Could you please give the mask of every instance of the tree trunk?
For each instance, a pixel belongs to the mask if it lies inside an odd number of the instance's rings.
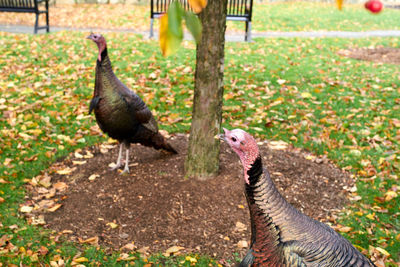
[[[219,159],[220,143],[218,138],[213,138],[219,133],[221,124],[222,113],[223,91],[224,53],[227,5],[227,0],[210,0],[203,11],[199,15],[203,28],[201,41],[197,46],[194,96],[193,105],[193,113],[190,134],[188,152],[185,164],[186,177],[195,177],[199,179],[204,179],[217,175],[219,168]]]

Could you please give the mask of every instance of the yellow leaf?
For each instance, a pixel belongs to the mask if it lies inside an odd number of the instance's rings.
[[[396,192],[390,190],[386,192],[385,195],[385,201],[389,201],[398,196]]]
[[[312,95],[308,92],[302,92],[301,95],[302,98],[312,98]]]
[[[90,175],[88,179],[91,181],[92,181],[99,177],[101,175],[95,174],[91,174],[93,175]]]
[[[169,248],[168,248],[164,254],[163,252],[163,255],[168,257],[169,256],[172,254],[174,254],[178,252],[183,249],[185,248],[183,247],[177,246],[173,246]]]
[[[67,175],[71,173],[74,169],[72,169],[68,167],[67,168],[59,170],[57,170],[57,173],[63,175]]]
[[[30,213],[33,209],[33,207],[29,206],[23,206],[20,208],[20,212],[26,213]]]
[[[84,257],[81,257],[74,259],[73,262],[78,263],[86,262],[90,261],[86,258]]]
[[[190,261],[192,263],[196,263],[197,261],[197,259],[193,257],[189,256],[186,256],[185,260],[188,261]]]
[[[105,224],[111,227],[113,229],[117,228],[118,226],[118,225],[112,222],[108,222],[110,223]]]
[[[382,254],[386,256],[390,256],[390,253],[385,250],[385,249],[378,247],[376,247],[376,251],[377,250]]]
[[[336,0],[337,6],[339,10],[342,10],[343,2],[343,0]]]
[[[190,5],[195,13],[199,13],[205,8],[207,4],[207,0],[190,0],[188,1]]]
[[[375,219],[374,216],[376,214],[372,213],[374,214],[370,214],[366,215],[367,218],[373,220]]]
[[[87,161],[72,161],[73,165],[81,165],[86,164]]]
[[[160,46],[163,56],[167,56],[171,55],[176,52],[180,45],[181,41],[181,39],[172,34],[171,33],[169,29],[168,20],[168,15],[165,13],[160,19],[160,29],[159,34]]]

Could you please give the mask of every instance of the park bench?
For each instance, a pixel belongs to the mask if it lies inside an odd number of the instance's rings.
[[[48,10],[49,10],[48,0],[0,0],[0,12],[15,12],[32,13],[36,14],[36,17],[34,29],[34,33],[36,34],[38,30],[42,29],[46,29],[47,32],[49,32],[49,14]],[[46,16],[46,26],[38,26],[39,14],[45,14]],[[39,9],[39,5],[41,4],[44,3],[44,9]]]
[[[227,15],[226,19],[234,21],[245,21],[245,41],[251,41],[251,24],[252,12],[253,0],[228,0],[227,7]],[[151,20],[150,25],[150,38],[154,36],[153,30],[153,26],[154,18],[160,18],[163,14],[167,12],[168,7],[171,0],[150,0],[150,16]],[[184,9],[188,10],[191,8],[186,0],[179,0],[182,5]]]

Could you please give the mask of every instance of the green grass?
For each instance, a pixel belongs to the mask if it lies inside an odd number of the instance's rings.
[[[366,31],[387,29],[396,30],[400,29],[400,21],[397,19],[400,14],[400,10],[396,9],[384,8],[382,12],[378,14],[373,14],[366,10],[363,5],[359,5],[345,4],[342,11],[338,10],[335,4],[326,4],[311,2],[298,1],[296,2],[286,2],[255,4],[253,8],[253,13],[252,30],[257,32],[268,31]],[[229,22],[227,30],[232,29],[244,29],[244,23],[234,22]]]
[[[400,72],[397,65],[372,63],[340,57],[337,52],[348,47],[384,46],[397,47],[398,38],[350,39],[258,39],[253,43],[226,43],[223,126],[229,128],[240,127],[263,139],[283,140],[318,154],[324,154],[338,165],[352,172],[357,180],[357,191],[352,193],[353,201],[339,219],[340,224],[353,227],[345,236],[369,255],[382,257],[382,249],[392,255],[386,259],[387,266],[395,266],[394,261],[399,261],[400,242],[399,197],[388,199],[388,192],[395,192],[400,168],[399,141]],[[76,255],[86,258],[93,265],[124,265],[130,261],[122,261],[119,254],[108,255],[105,251],[92,247],[78,247],[66,241],[55,241],[53,233],[40,227],[29,225],[18,210],[25,200],[24,185],[55,161],[78,148],[105,141],[105,137],[96,133],[94,116],[87,116],[88,106],[93,90],[96,47],[86,40],[84,33],[60,32],[37,36],[0,33],[0,43],[4,51],[0,61],[1,74],[0,85],[0,142],[2,146],[0,154],[0,196],[5,200],[0,205],[0,235],[10,235],[12,247],[0,243],[0,262],[32,264],[36,262],[47,263],[61,258],[69,264]],[[161,128],[171,132],[185,132],[189,131],[193,91],[194,43],[186,42],[178,54],[169,58],[163,58],[155,41],[144,40],[135,35],[108,33],[110,55],[116,73],[129,87],[137,91],[156,114]],[[153,255],[145,260],[134,253],[136,265],[152,262],[156,265],[190,265],[190,257],[167,258],[161,255]],[[197,266],[217,265],[206,256],[192,255],[197,261]],[[44,255],[40,254],[41,245],[50,251]]]

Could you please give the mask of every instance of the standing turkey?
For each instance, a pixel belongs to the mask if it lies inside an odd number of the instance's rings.
[[[95,84],[93,97],[90,103],[89,114],[94,110],[97,123],[103,132],[107,133],[110,137],[119,141],[120,145],[119,153],[116,165],[113,170],[122,166],[121,159],[124,145],[126,149],[126,158],[123,173],[129,172],[128,160],[129,158],[129,148],[131,143],[138,143],[147,146],[165,150],[172,153],[178,152],[167,142],[163,136],[159,133],[157,123],[151,112],[139,96],[132,91],[119,80],[113,72],[111,62],[107,52],[106,39],[101,35],[92,33],[86,38],[91,40],[97,44],[99,50],[96,65]]]
[[[220,135],[238,155],[244,168],[245,191],[251,218],[251,247],[239,266],[266,266],[271,267],[284,266],[295,267],[322,266],[343,267],[358,266],[376,266],[364,256],[348,241],[328,226],[305,215],[289,204],[279,193],[270,178],[268,171],[263,168],[261,156],[256,142],[251,135],[240,129],[235,129],[231,131],[224,129],[224,134]]]

